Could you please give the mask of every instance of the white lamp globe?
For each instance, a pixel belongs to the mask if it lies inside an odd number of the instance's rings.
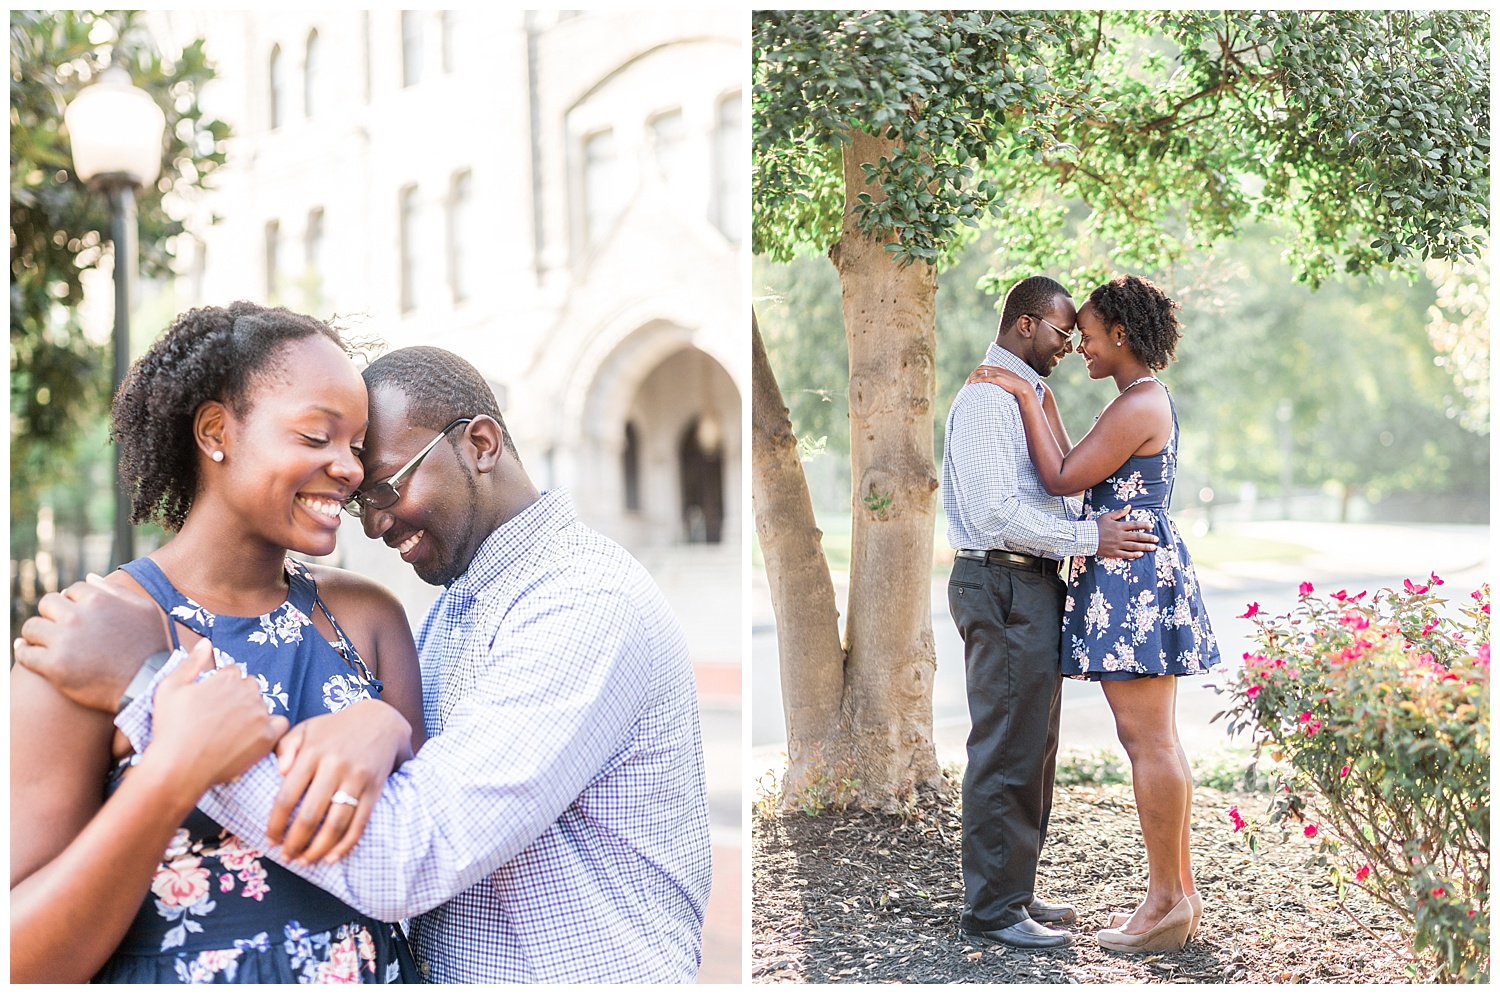
[[[152,184],[160,174],[165,117],[153,99],[143,90],[133,85],[127,71],[118,66],[112,66],[100,74],[97,82],[83,89],[65,110],[64,118],[70,137],[76,176],[85,183],[101,175],[117,174],[128,177],[141,187]]]

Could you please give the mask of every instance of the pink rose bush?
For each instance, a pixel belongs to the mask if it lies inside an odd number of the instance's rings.
[[[1434,573],[1424,582],[1408,580],[1398,589],[1319,596],[1309,583],[1300,584],[1296,606],[1286,615],[1272,616],[1253,603],[1245,614],[1256,625],[1255,646],[1225,684],[1235,701],[1226,712],[1231,732],[1249,732],[1258,758],[1263,749],[1289,766],[1287,781],[1270,806],[1268,823],[1302,824],[1304,836],[1320,840],[1316,863],[1326,867],[1338,887],[1356,886],[1404,916],[1414,926],[1413,953],[1419,972],[1444,982],[1488,982],[1489,697],[1489,588],[1487,584],[1451,611],[1437,590],[1444,582]],[[1233,817],[1237,833],[1247,824],[1237,810]],[[1243,834],[1255,845],[1254,825]]]

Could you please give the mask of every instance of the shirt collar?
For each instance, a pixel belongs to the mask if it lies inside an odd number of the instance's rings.
[[[1016,355],[996,342],[991,342],[988,348],[985,357],[986,364],[1003,367],[1023,377],[1040,393],[1041,379],[1038,373]]]
[[[494,530],[478,549],[465,572],[453,581],[448,590],[449,596],[471,601],[484,588],[534,549],[543,534],[559,531],[577,521],[575,509],[566,490],[560,487],[542,492],[537,500]]]

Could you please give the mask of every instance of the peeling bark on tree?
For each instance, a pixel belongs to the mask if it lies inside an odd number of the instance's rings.
[[[835,596],[793,430],[752,310],[752,505],[776,619],[783,707],[788,737],[788,766],[783,781],[783,806],[796,805],[806,784],[828,778],[843,742],[842,710],[845,654],[840,643]]]

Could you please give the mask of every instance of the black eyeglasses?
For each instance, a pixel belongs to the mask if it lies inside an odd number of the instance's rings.
[[[426,455],[455,427],[471,422],[473,418],[461,418],[452,422],[397,472],[385,481],[353,494],[344,500],[344,509],[357,518],[362,517],[365,510],[382,510],[393,506],[401,497],[395,486],[413,473]]]
[[[1073,344],[1074,331],[1066,331],[1060,328],[1037,315],[1026,315],[1045,325],[1060,334],[1069,345]]]

